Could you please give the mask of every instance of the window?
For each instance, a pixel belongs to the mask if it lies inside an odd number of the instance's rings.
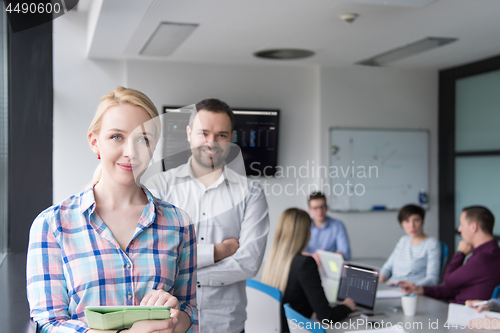
[[[457,231],[462,208],[474,205],[482,205],[490,209],[495,216],[496,222],[493,232],[496,239],[500,241],[500,203],[497,199],[500,195],[500,179],[498,175],[500,164],[500,116],[498,110],[500,106],[500,56],[440,72],[439,139],[440,159],[439,163],[440,193],[440,238],[450,246],[460,238]]]
[[[7,20],[4,7],[4,2],[2,2],[1,6],[0,21],[0,266],[3,261],[7,253],[8,245],[7,243],[8,239],[8,201],[7,203],[8,195],[8,122],[8,95],[7,90],[8,84],[7,61]]]

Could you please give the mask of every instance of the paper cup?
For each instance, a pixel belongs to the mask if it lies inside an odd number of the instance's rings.
[[[403,310],[405,316],[414,316],[416,312],[418,296],[416,295],[405,295],[401,297],[401,301]]]

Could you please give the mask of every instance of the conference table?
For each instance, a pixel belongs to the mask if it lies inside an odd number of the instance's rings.
[[[425,296],[418,295],[418,299],[416,315],[411,317],[405,316],[401,307],[401,298],[377,298],[375,304],[374,313],[384,312],[387,316],[374,322],[369,322],[358,315],[350,317],[336,324],[331,324],[323,326],[327,332],[343,332],[365,330],[381,328],[389,328],[392,326],[396,326],[409,333],[418,332],[435,332],[435,333],[452,331],[465,333],[472,332],[491,332],[491,330],[477,329],[471,329],[464,325],[449,323],[449,327],[444,327],[447,323],[448,313],[448,303]],[[349,262],[355,263],[359,263],[379,268],[383,265],[384,259],[371,259],[354,259]],[[385,283],[379,283],[378,290],[383,290],[390,289]]]

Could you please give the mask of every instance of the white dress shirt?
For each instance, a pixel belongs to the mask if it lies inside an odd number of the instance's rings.
[[[207,188],[202,182],[194,177],[190,166],[191,158],[188,163],[150,178],[145,184],[151,192],[163,200],[177,206],[186,211],[194,223],[197,242],[198,267],[197,276],[197,298],[200,326],[200,333],[238,333],[243,330],[246,317],[246,280],[256,275],[263,260],[269,227],[268,207],[264,192],[258,182],[245,177],[226,166],[219,179]],[[239,239],[239,249],[232,255],[214,264],[214,245],[230,238]]]

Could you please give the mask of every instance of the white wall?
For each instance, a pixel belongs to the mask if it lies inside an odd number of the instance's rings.
[[[319,67],[248,66],[189,64],[163,62],[90,60],[85,58],[86,15],[71,12],[54,21],[54,93],[55,97],[54,114],[54,204],[79,191],[91,179],[93,171],[98,164],[86,141],[86,131],[101,97],[120,84],[140,90],[146,93],[160,110],[163,105],[186,105],[195,103],[205,98],[218,97],[234,107],[276,108],[281,109],[278,163],[282,165],[306,165],[307,161],[319,161],[319,134],[317,130],[319,119]],[[306,208],[305,194],[306,187],[297,195],[288,196],[278,195],[280,188],[290,183],[294,184],[294,189],[288,186],[289,192],[295,192],[296,179],[261,179],[267,189],[272,231],[281,212],[287,208],[295,206]],[[316,179],[304,179],[299,182],[300,187]],[[274,231],[268,236],[271,244]]]
[[[285,167],[304,168],[308,165],[328,165],[328,128],[332,126],[427,128],[431,134],[431,168],[430,209],[426,229],[432,236],[437,234],[437,71],[404,71],[355,67],[342,69],[269,65],[251,66],[195,64],[154,61],[128,61],[90,60],[85,57],[86,33],[86,14],[71,12],[54,21],[54,203],[58,202],[80,190],[90,179],[98,162],[86,142],[86,131],[100,98],[118,85],[123,85],[144,91],[160,109],[164,105],[188,105],[210,97],[220,98],[233,107],[281,108],[278,163]],[[401,233],[393,213],[367,213],[363,214],[343,214],[338,216],[346,223],[351,240],[354,257],[386,257]],[[319,179],[312,176],[297,180],[290,168],[283,178],[260,179],[267,189],[272,231],[267,242],[269,250],[277,219],[283,210],[290,207],[307,208],[306,195],[312,188],[307,185],[319,184]],[[386,235],[379,232],[388,226]],[[286,185],[289,195],[282,193]],[[369,235],[380,235],[375,238]]]
[[[53,202],[57,203],[78,192],[91,180],[93,172],[98,165],[98,161],[90,149],[86,138],[87,130],[102,95],[106,94],[117,86],[124,84],[124,63],[119,61],[99,60],[86,59],[87,18],[85,14],[72,11],[56,19],[53,23],[54,63],[54,131],[53,142],[54,146],[53,163]]]
[[[339,69],[321,68],[321,128],[321,164],[329,166],[328,156],[329,128],[334,127],[417,129],[427,129],[430,133],[430,172],[429,209],[426,214],[424,230],[431,236],[438,236],[438,173],[437,140],[438,112],[437,104],[438,94],[438,73],[434,70],[402,70],[388,67],[378,68],[359,66]],[[351,243],[353,257],[388,257],[400,236],[404,234],[397,221],[397,212],[370,212],[368,213],[353,213],[331,214],[345,222]]]

